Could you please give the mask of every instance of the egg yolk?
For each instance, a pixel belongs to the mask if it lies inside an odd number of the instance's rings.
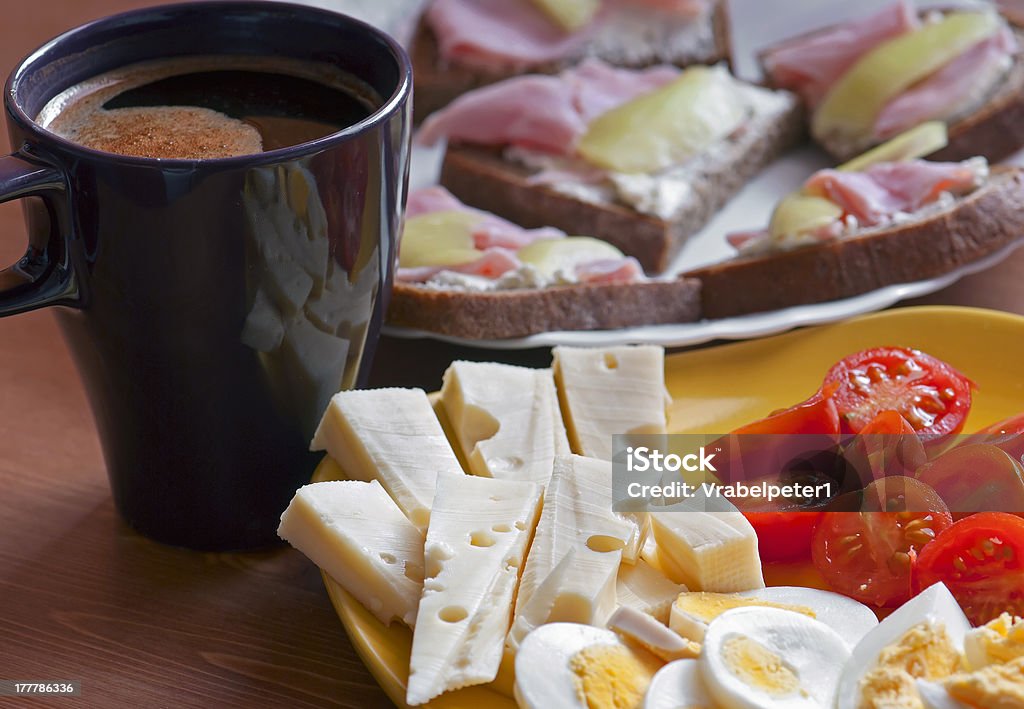
[[[737,635],[725,641],[722,648],[723,660],[731,672],[746,685],[760,690],[772,696],[782,696],[791,694],[799,689],[799,679],[792,669],[786,665],[782,657],[755,640],[745,635]]]
[[[958,674],[951,677],[942,684],[952,697],[971,706],[982,707],[989,709],[1019,709],[1024,706],[1024,657],[1019,657],[1005,664],[992,665],[969,674]]]
[[[643,660],[623,645],[598,645],[586,648],[573,656],[570,661],[570,669],[574,674],[577,693],[582,704],[591,709],[634,709],[641,704],[648,686],[660,663]]]
[[[734,594],[706,592],[681,593],[676,601],[676,607],[680,610],[707,623],[729,610],[742,607],[770,607],[797,612],[812,618],[817,616],[811,607],[778,603]]]
[[[1004,613],[985,625],[974,629],[969,632],[965,642],[978,648],[985,659],[985,664],[998,663],[1008,663],[1019,657],[1024,657],[1024,619]],[[968,657],[974,659],[970,653]]]
[[[960,668],[960,655],[953,645],[944,625],[922,622],[912,627],[896,642],[883,649],[874,668],[865,674],[860,683],[860,701],[857,709],[919,709],[923,707],[914,680],[918,678],[932,680],[947,678]]]

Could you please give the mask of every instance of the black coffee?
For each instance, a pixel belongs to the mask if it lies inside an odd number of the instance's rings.
[[[119,154],[160,158],[213,158],[252,154],[307,142],[333,133],[367,118],[381,103],[369,87],[329,65],[279,58],[223,56],[174,58],[128,66],[94,77],[63,92],[48,103],[37,118],[38,123],[58,135],[90,148]]]

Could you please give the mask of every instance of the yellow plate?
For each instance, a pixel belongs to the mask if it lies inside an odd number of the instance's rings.
[[[914,347],[945,360],[971,378],[978,386],[965,431],[971,431],[1024,410],[1024,382],[1020,363],[1024,361],[1024,317],[978,309],[946,307],[921,307],[890,310],[841,323],[788,333],[779,336],[675,354],[666,358],[666,384],[673,398],[669,427],[674,432],[724,432],[805,398],[818,388],[828,367],[849,353],[872,347],[891,345]],[[387,628],[325,575],[327,591],[358,653],[391,699],[400,707],[406,707],[404,699],[412,632],[397,623]],[[510,679],[500,677],[497,685],[469,688],[444,695],[427,705],[433,709],[475,709],[482,706],[497,709],[514,709],[515,704],[508,694]],[[792,584],[817,585],[821,582],[812,568],[789,565],[766,569],[766,581],[771,585]],[[318,480],[340,476],[340,470],[328,458],[317,471]]]

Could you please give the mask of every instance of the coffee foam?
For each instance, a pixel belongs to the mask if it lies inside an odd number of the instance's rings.
[[[163,106],[104,109],[104,104],[126,91],[169,77],[205,71],[233,69],[282,73],[312,80],[351,93],[374,107],[381,101],[372,88],[332,65],[281,57],[204,55],[191,57],[177,57],[133,64],[98,75],[61,92],[45,105],[35,120],[38,125],[64,138],[89,148],[117,154],[156,158],[205,159],[253,154],[263,151],[261,136],[253,126],[214,110],[196,106]]]

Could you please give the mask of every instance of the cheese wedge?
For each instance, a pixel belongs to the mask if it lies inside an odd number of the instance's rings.
[[[649,615],[662,623],[668,623],[671,608],[673,603],[680,593],[687,590],[685,585],[675,583],[667,578],[659,571],[642,559],[634,565],[623,564],[618,571],[616,586],[617,606],[626,607]]]
[[[665,575],[674,581],[685,584],[691,591],[735,592],[764,587],[756,534],[746,519],[726,498],[693,497],[649,513],[651,527],[657,548],[657,561]]]
[[[326,450],[350,478],[367,481],[377,479],[416,527],[425,531],[429,522],[438,475],[450,474],[465,477],[426,395],[421,389],[383,389],[342,391],[332,397],[312,441],[311,450]]]
[[[530,481],[545,485],[550,477],[555,454],[566,451],[568,444],[561,417],[557,412],[557,399],[551,370],[538,370],[496,363],[456,361],[445,371],[441,395],[442,404],[469,465],[469,472],[479,476]]]
[[[612,436],[616,434],[656,434],[665,432],[667,423],[666,408],[670,401],[664,382],[664,349],[657,346],[623,346],[594,349],[567,347],[553,348],[553,367],[561,406],[572,449],[575,453],[604,460],[612,460]]]
[[[505,638],[510,628],[513,597],[524,557],[539,514],[541,487],[533,483],[468,476],[457,477],[445,475],[439,477],[424,552],[426,573],[412,645],[406,703],[418,706],[449,690],[494,681],[502,659]]]
[[[570,551],[575,551],[575,560],[550,600],[552,615],[543,622],[559,621],[589,623],[602,622],[614,609],[616,575],[628,543],[637,537],[636,525],[612,512],[611,463],[577,456],[555,457],[552,476],[545,494],[541,516],[525,567],[516,606],[518,616],[537,590]]]
[[[405,516],[377,481],[330,481],[306,485],[299,489],[282,515],[278,535],[313,561],[385,625],[397,618],[409,626],[414,625],[421,592],[424,569],[423,535]]]

